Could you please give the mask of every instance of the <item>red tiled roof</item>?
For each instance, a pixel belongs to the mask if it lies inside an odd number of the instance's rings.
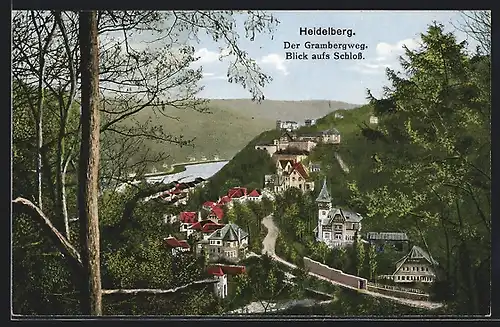
[[[201,230],[202,228],[201,223],[199,222],[197,222],[189,227],[192,229],[197,230]]]
[[[189,249],[190,247],[186,240],[179,240],[178,242],[180,247],[186,248]]]
[[[247,189],[242,187],[234,187],[236,188],[231,188],[228,192],[228,197],[233,198],[239,198],[247,195]]]
[[[246,272],[246,267],[244,266],[238,266],[220,265],[215,266],[218,267],[222,270],[223,273],[232,275],[241,274]]]
[[[201,206],[205,207],[209,207],[211,208],[215,206],[216,204],[215,202],[211,201],[207,201]]]
[[[179,242],[178,241],[175,237],[169,237],[164,240],[166,244],[167,245],[173,248],[176,248],[180,246]]]
[[[209,274],[217,276],[223,276],[224,274],[224,273],[221,267],[217,266],[209,266],[207,270]]]
[[[231,202],[231,198],[228,196],[226,195],[222,197],[221,198],[219,201],[219,203],[224,204]]]
[[[216,230],[221,228],[224,227],[224,224],[208,223],[204,225],[202,229],[202,232],[207,233],[211,233]]]
[[[180,221],[184,223],[193,223],[197,222],[197,212],[181,212],[179,218]]]
[[[252,191],[247,195],[250,197],[259,197],[260,195],[259,193],[256,189]]]
[[[216,216],[219,220],[223,218],[224,213],[222,209],[221,208],[216,206],[217,207],[213,207],[211,212],[210,215],[212,215],[212,214]]]
[[[180,190],[176,189],[167,193],[172,194],[179,194],[182,192]]]
[[[298,163],[295,163],[291,172],[290,173],[290,174],[294,172],[292,171],[296,171],[305,179],[309,177],[309,176],[302,163],[300,162],[296,162]]]

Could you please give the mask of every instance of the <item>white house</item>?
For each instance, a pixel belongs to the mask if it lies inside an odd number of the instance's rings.
[[[298,122],[294,121],[285,121],[277,120],[276,123],[276,129],[280,130],[284,130],[291,131],[298,129],[300,126]]]
[[[212,266],[209,266],[207,270],[208,274],[211,275],[219,281],[214,285],[214,292],[219,298],[223,298],[227,297],[228,291],[228,275],[234,275],[241,274],[246,272],[246,266],[221,265],[216,265]]]
[[[319,140],[324,143],[331,144],[340,144],[341,140],[341,135],[339,131],[337,129],[333,128],[333,129],[320,132],[319,136]]]
[[[396,262],[395,266],[396,266],[395,272],[389,277],[397,283],[415,283],[413,282],[431,283],[435,281],[436,277],[436,273],[435,269],[439,264],[433,259],[431,255],[418,246],[413,246],[407,255],[406,255]]]
[[[186,233],[188,238],[194,231],[189,227],[191,226],[197,222],[201,220],[201,212],[182,212],[179,214],[180,228],[180,232]]]
[[[174,237],[170,236],[166,238],[164,238],[164,243],[167,247],[171,249],[172,253],[173,256],[177,255],[181,253],[190,251],[190,247],[186,240],[178,240]]]
[[[331,198],[328,192],[325,179],[321,190],[316,202],[318,205],[318,217],[317,226],[314,230],[316,234],[316,240],[324,243],[331,247],[345,246],[350,245],[354,242],[354,238],[357,231],[359,238],[361,229],[361,221],[363,217],[357,213],[352,212],[341,209],[332,208]]]
[[[378,117],[371,115],[373,116],[370,116],[369,120],[370,124],[378,124]]]
[[[306,119],[304,125],[307,126],[314,126],[316,123],[316,119]]]
[[[340,113],[336,112],[334,115],[334,118],[338,119],[342,119],[345,117]]]
[[[216,260],[219,258],[223,258],[230,261],[237,261],[241,258],[244,258],[249,242],[249,234],[233,223],[228,223],[222,228],[215,231],[207,238],[208,244],[206,244],[206,250],[211,260]]]

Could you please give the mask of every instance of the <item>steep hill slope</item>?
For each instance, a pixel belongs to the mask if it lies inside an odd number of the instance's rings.
[[[165,115],[177,118],[175,119],[169,118],[162,115],[154,115],[151,110],[143,110],[132,118],[141,123],[150,119],[156,124],[161,125],[173,135],[183,135],[185,139],[194,139],[193,146],[181,147],[174,145],[159,145],[153,142],[147,142],[147,147],[154,152],[164,151],[171,156],[165,163],[184,162],[189,157],[194,157],[199,160],[203,156],[210,158],[215,156],[230,159],[256,136],[265,131],[273,129],[277,119],[295,120],[301,122],[309,118],[318,118],[339,108],[352,108],[357,105],[334,101],[283,101],[265,100],[261,104],[255,103],[248,99],[234,99],[229,100],[211,100],[209,104],[210,113],[200,113],[193,110],[180,110],[173,108],[166,108]],[[160,169],[161,163],[155,168]]]

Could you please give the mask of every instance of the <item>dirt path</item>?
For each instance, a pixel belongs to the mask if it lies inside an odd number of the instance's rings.
[[[273,215],[269,215],[264,218],[263,217],[262,224],[267,228],[268,232],[262,243],[263,245],[262,254],[268,254],[273,257],[275,257],[275,246],[277,237],[279,233],[279,229],[277,227],[274,223],[272,216]]]

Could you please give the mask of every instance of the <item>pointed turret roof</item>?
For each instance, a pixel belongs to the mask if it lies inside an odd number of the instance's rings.
[[[328,192],[326,184],[326,179],[325,177],[322,188],[316,200],[316,202],[323,202],[323,203],[327,202],[327,203],[331,202],[331,198]]]

